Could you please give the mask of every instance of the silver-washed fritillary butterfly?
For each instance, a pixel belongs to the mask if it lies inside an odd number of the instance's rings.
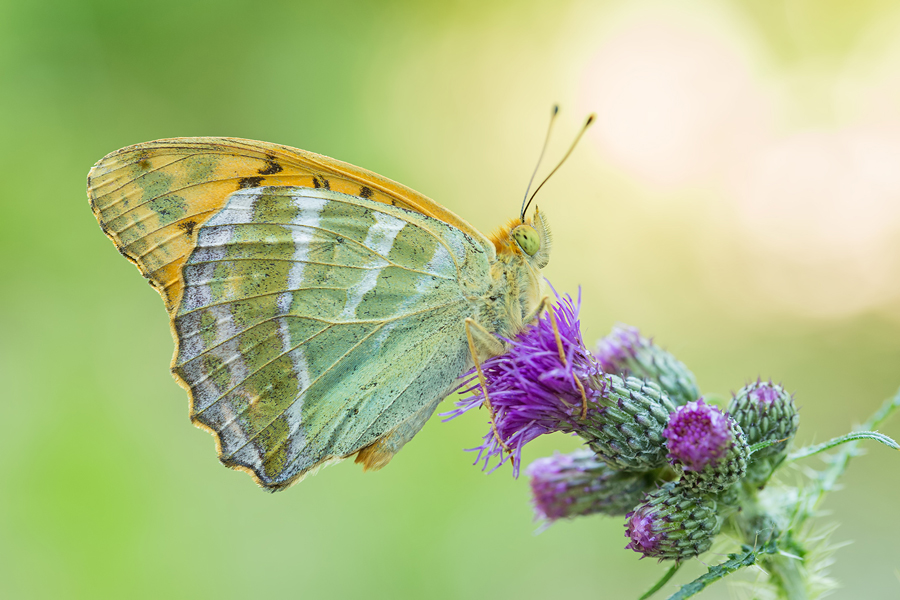
[[[481,360],[504,350],[493,334],[511,338],[541,310],[540,271],[548,262],[551,233],[537,208],[530,220],[522,214],[489,238],[445,208],[413,190],[366,170],[321,155],[269,143],[231,138],[177,138],[134,145],[109,154],[95,165],[88,176],[89,203],[104,232],[160,293],[169,314],[176,349],[170,370],[190,396],[190,420],[215,435],[220,460],[227,466],[249,472],[260,485],[271,491],[285,488],[325,465],[355,455],[366,469],[379,469],[418,432],[473,361],[472,348]]]

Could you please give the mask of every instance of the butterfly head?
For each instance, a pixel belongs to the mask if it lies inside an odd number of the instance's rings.
[[[533,217],[529,219],[516,218],[493,234],[491,237],[499,258],[509,261],[515,259],[521,260],[534,271],[540,270],[548,264],[551,241],[550,229],[544,216],[536,207]]]

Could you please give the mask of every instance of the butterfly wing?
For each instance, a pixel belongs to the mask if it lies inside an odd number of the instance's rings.
[[[123,255],[134,263],[161,294],[170,313],[176,310],[183,292],[182,268],[195,243],[194,232],[220,210],[234,191],[253,187],[286,185],[328,189],[408,209],[450,224],[484,245],[487,240],[477,230],[454,214],[421,194],[388,179],[346,163],[313,153],[275,144],[234,138],[205,137],[161,140],[131,146],[112,153],[97,163],[88,175],[88,194],[92,208],[101,226]]]
[[[172,369],[191,393],[191,419],[217,435],[220,458],[226,465],[250,471],[261,485],[273,490],[285,487],[325,463],[348,456],[379,442],[387,458],[418,431],[470,361],[462,322],[473,310],[468,298],[485,293],[490,282],[490,249],[446,223],[402,208],[321,188],[270,187],[248,189],[232,194],[225,207],[197,228],[196,247],[183,265],[184,295],[172,321],[180,345]]]

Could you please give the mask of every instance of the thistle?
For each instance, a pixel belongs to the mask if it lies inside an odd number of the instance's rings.
[[[595,354],[586,351],[579,328],[579,305],[558,296],[559,303],[508,343],[508,352],[483,362],[484,384],[476,379],[474,370],[463,385],[469,396],[458,403],[450,418],[481,406],[492,408],[492,427],[479,447],[476,463],[499,456],[498,466],[510,458],[517,475],[523,446],[543,433],[577,433],[590,449],[539,459],[528,468],[536,516],[547,521],[590,515],[624,516],[628,548],[647,556],[674,561],[672,569],[642,598],[648,598],[666,584],[684,561],[708,551],[721,528],[740,547],[704,575],[683,587],[673,598],[686,599],[716,581],[750,565],[758,565],[766,576],[758,579],[754,592],[766,586],[772,595],[790,600],[815,597],[834,588],[824,569],[828,562],[820,549],[827,546],[810,525],[825,494],[835,488],[859,440],[872,439],[900,451],[900,444],[873,430],[900,406],[900,392],[856,432],[787,454],[800,419],[792,398],[782,386],[759,380],[742,388],[732,399],[728,414],[702,399],[693,376],[682,363],[631,328],[619,327],[601,341]],[[793,488],[771,481],[782,466],[843,445],[848,444],[832,454],[823,470],[804,469],[807,480]]]
[[[647,495],[645,500],[626,516],[626,535],[631,540],[626,547],[640,553],[645,557],[655,557],[661,559],[682,560],[696,556],[708,550],[720,527],[716,512],[717,506],[715,500],[710,496],[695,493],[676,483],[668,483]]]
[[[590,390],[596,393],[597,409],[588,413],[591,418],[576,431],[596,453],[611,465],[621,469],[644,471],[659,468],[665,464],[667,452],[663,433],[670,414],[675,408],[664,392],[655,383],[631,377],[624,379],[616,375],[604,374],[593,377]]]
[[[685,486],[706,493],[719,493],[724,491],[742,478],[746,472],[749,449],[739,425],[729,416],[700,399],[678,408],[671,417],[664,433],[672,462],[683,470],[682,480]]]
[[[647,379],[657,383],[676,406],[685,404],[698,398],[700,394],[694,374],[670,353],[654,344],[652,340],[642,337],[636,328],[620,325],[614,327],[611,333],[599,341],[594,353],[601,367],[605,372]]]
[[[455,410],[445,414],[449,420],[485,404],[485,390],[490,400],[495,427],[485,435],[483,444],[473,450],[478,452],[477,463],[484,460],[485,468],[492,457],[499,456],[498,466],[511,457],[514,474],[518,474],[523,446],[540,435],[555,432],[573,433],[582,437],[592,450],[613,468],[643,471],[659,468],[666,464],[666,451],[663,431],[675,406],[657,383],[632,377],[624,378],[603,371],[596,359],[586,348],[580,335],[578,313],[580,308],[567,295],[534,324],[508,342],[509,348],[505,354],[488,359],[481,365],[487,383],[483,388],[473,370],[463,385],[464,392],[472,395],[458,402]]]
[[[590,450],[582,449],[569,454],[558,454],[533,461],[526,470],[531,486],[536,517],[547,521],[599,513],[613,516],[624,515],[643,499],[645,493],[655,488],[657,474],[653,472],[631,472],[614,469],[600,459]]]
[[[782,386],[759,380],[741,388],[734,396],[729,405],[729,412],[745,433],[748,444],[753,445],[762,442],[783,440],[778,443],[762,449],[754,453],[754,460],[774,456],[785,452],[799,425],[799,415],[793,402],[792,396],[786,392]]]

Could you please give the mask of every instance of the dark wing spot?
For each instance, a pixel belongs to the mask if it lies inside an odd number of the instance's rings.
[[[318,177],[314,176],[313,177],[312,181],[315,188],[317,189],[321,187],[322,187],[319,181]]]
[[[322,182],[323,186],[326,190],[330,190],[330,183],[327,179],[323,178],[322,177]]]
[[[261,175],[270,175],[278,173],[283,171],[283,167],[276,161],[275,157],[271,155],[267,155],[266,160],[266,167],[257,171]]]
[[[193,220],[189,220],[187,221],[183,221],[178,224],[178,227],[184,231],[187,236],[191,235],[197,223]]]
[[[372,198],[373,194],[373,190],[370,188],[366,186],[362,186],[360,189],[359,196],[363,198],[368,198],[366,199]]]
[[[264,179],[263,177],[246,177],[239,180],[239,189],[243,189],[247,188],[258,187]]]
[[[143,149],[136,152],[134,156],[134,163],[139,170],[144,171],[148,170],[152,167],[152,163],[150,159],[148,149]]]

